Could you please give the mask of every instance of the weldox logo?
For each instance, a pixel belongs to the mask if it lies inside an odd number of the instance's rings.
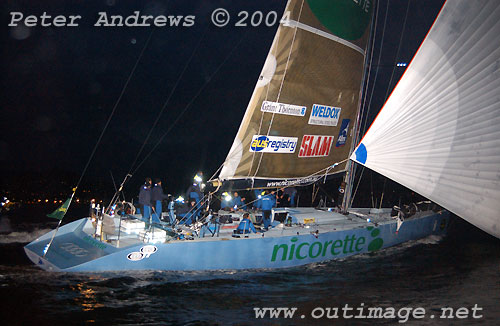
[[[333,126],[337,126],[341,110],[341,108],[337,107],[332,107],[324,105],[314,104],[312,108],[310,118],[308,123],[314,125]]]
[[[255,152],[278,153],[294,153],[295,151],[298,140],[298,138],[292,137],[280,137],[274,136],[254,135],[252,139],[250,148],[249,152]]]
[[[341,147],[345,145],[347,138],[350,119],[343,119],[341,125],[339,133],[336,144],[336,147]]]
[[[341,255],[346,255],[360,253],[365,251],[372,252],[381,249],[383,245],[383,240],[379,236],[381,231],[377,228],[371,227],[367,227],[367,230],[370,234],[367,244],[367,239],[362,236],[357,236],[354,234],[348,235],[343,239],[310,242],[306,241],[301,241],[296,237],[292,237],[289,243],[280,244],[274,246],[271,258],[271,262],[277,261],[296,260],[300,260],[308,258],[312,258],[333,257]]]
[[[298,156],[302,158],[311,157],[324,157],[330,155],[330,150],[333,142],[334,136],[310,135],[304,135],[302,139],[300,150]]]
[[[274,113],[286,115],[299,116],[304,116],[306,112],[306,108],[305,106],[301,106],[289,104],[275,102],[267,101],[263,101],[261,108],[261,111],[264,112]]]

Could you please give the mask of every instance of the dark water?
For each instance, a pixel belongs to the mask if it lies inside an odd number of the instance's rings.
[[[10,216],[10,230],[3,217],[0,241],[0,325],[249,325],[253,324],[280,325],[322,324],[329,325],[452,325],[500,325],[500,241],[481,232],[457,218],[445,238],[431,237],[373,254],[297,268],[278,270],[202,272],[188,273],[150,271],[137,273],[73,274],[44,272],[31,264],[24,254],[23,245],[55,226],[53,221],[18,212],[16,216]],[[387,314],[389,307],[395,308],[396,318],[344,319],[342,309],[346,304],[355,309],[381,306]],[[297,307],[294,318],[255,318],[254,307]],[[466,318],[441,319],[441,307],[467,308]],[[425,309],[425,317],[421,319],[410,318],[404,323],[397,322],[406,320],[403,307]],[[336,318],[327,318],[326,308],[340,308]],[[322,310],[326,314],[321,318],[312,318],[320,316]],[[471,309],[477,304],[475,315]]]

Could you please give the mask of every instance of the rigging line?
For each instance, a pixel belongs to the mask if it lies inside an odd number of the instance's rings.
[[[290,47],[285,68],[279,90],[277,96],[276,102],[279,102],[280,95],[282,90],[288,67],[293,48],[294,43],[295,41],[298,28],[297,24],[295,27],[294,33]],[[271,118],[266,136],[269,136],[270,131],[274,120],[275,114],[276,113],[273,113]],[[259,158],[259,162],[255,171],[254,176],[254,178],[257,174],[261,164],[263,157],[264,153],[262,153]],[[298,15],[297,22],[300,22],[301,15],[303,7],[304,1],[305,0],[302,0],[300,10]]]
[[[384,102],[388,100],[387,99],[390,87],[391,84],[394,76],[395,68],[395,64],[398,59],[401,47],[401,45],[405,31],[405,28],[409,11],[411,0],[408,0],[408,2],[405,17],[403,24],[399,42],[398,47],[395,58],[393,68],[392,66],[392,71],[390,80],[388,84],[387,85],[386,93],[384,98]]]
[[[113,107],[111,114],[110,114],[106,123],[89,158],[75,188],[75,192],[78,187],[84,176],[90,164],[91,160],[92,160],[106,130],[118,106],[133,75],[146,49],[149,44],[155,29],[152,29],[149,35],[147,40],[144,45],[126,81],[118,98]]]
[[[187,214],[191,214],[191,212],[198,210],[202,211],[202,207],[208,202],[209,198],[209,196],[208,195],[204,195],[202,199],[200,199],[201,205],[198,207],[197,208],[198,203],[194,206],[193,206],[185,213],[184,217],[183,217],[176,223],[174,224],[176,225],[188,219],[186,218],[188,217],[192,217]],[[190,200],[189,202],[191,202]]]
[[[381,55],[383,48],[385,33],[388,14],[390,0],[387,1],[387,2],[385,18],[384,17],[384,22],[382,34],[381,44],[378,55],[377,67],[375,73],[375,75],[368,105],[368,111],[366,115],[365,120],[363,127],[363,130],[365,130],[368,119],[368,113],[370,109],[373,96],[375,88],[379,70],[381,58]]]
[[[372,21],[373,26],[372,31],[372,36],[370,41],[371,43],[369,47],[370,49],[370,57],[368,67],[368,72],[366,80],[366,84],[364,88],[366,91],[363,97],[363,101],[360,119],[358,129],[360,126],[363,122],[363,128],[358,131],[358,137],[361,132],[366,128],[366,121],[364,121],[368,115],[370,108],[366,106],[367,96],[369,87],[372,70],[372,66],[374,51],[374,47],[376,38],[378,22],[379,12],[379,2],[377,2],[377,9],[375,12],[375,19],[373,23]]]
[[[135,169],[132,174],[134,174],[145,162],[154,151],[161,143],[167,135],[173,128],[183,115],[190,107],[216,74],[217,74],[220,69],[226,62],[236,49],[245,37],[246,33],[245,33],[228,54],[210,77],[206,80],[204,84],[198,91],[188,104],[184,108],[175,120],[169,127],[165,133],[161,136],[159,140]]]
[[[326,190],[322,188],[320,184],[317,185],[317,186],[319,190],[321,190],[327,197],[333,201],[335,201],[333,197],[333,195],[329,194]]]
[[[351,197],[351,201],[349,207],[352,207],[354,200],[355,197],[361,181],[365,168],[365,166],[362,166],[362,169],[359,177],[358,182],[355,189],[353,196]]]
[[[202,41],[208,29],[208,26],[199,39],[197,44],[192,52],[181,73],[177,79],[175,83],[163,105],[157,117],[147,135],[144,141],[133,162],[130,167],[128,174],[130,174],[135,164],[139,158],[143,150],[153,131],[156,127],[159,121],[161,116],[165,110],[173,95],[184,75],[187,69]]]
[[[111,170],[109,171],[111,176],[112,181],[115,191],[115,193],[118,193],[118,189],[116,185],[116,183],[112,172]],[[122,192],[121,196],[122,194],[122,198],[124,202],[125,200],[125,196]]]

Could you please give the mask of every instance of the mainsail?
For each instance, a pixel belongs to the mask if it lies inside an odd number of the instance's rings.
[[[386,176],[432,200],[492,235],[500,238],[500,2],[496,0],[467,1],[454,0],[446,2],[434,24],[408,68],[354,153],[352,159]]]
[[[236,137],[219,176],[219,180],[248,180],[251,186],[272,187],[286,185],[300,180],[306,182],[311,180],[306,177],[316,174],[333,174],[345,171],[353,137],[353,130],[358,110],[366,46],[369,35],[372,8],[369,0],[354,1],[350,0],[329,1],[325,0],[291,0],[286,5],[284,17],[280,24]],[[333,168],[333,163],[340,163]]]

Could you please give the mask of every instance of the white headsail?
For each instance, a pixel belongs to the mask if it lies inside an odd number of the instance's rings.
[[[500,2],[496,0],[455,0],[446,2],[434,24],[405,73],[350,159],[384,175],[432,200],[492,235],[500,237]]]

